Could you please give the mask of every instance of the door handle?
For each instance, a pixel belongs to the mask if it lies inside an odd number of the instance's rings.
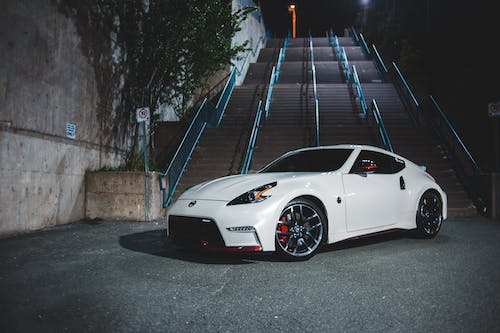
[[[400,185],[400,189],[403,190],[407,189],[406,188],[406,186],[403,176],[400,176],[399,181]]]

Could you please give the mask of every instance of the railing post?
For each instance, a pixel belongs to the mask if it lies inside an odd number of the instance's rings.
[[[316,70],[314,60],[314,53],[313,48],[312,37],[310,34],[310,50],[311,56],[313,87],[314,98],[315,108],[315,116],[316,138],[316,146],[320,146],[320,138],[319,117],[319,105],[317,93],[317,87]]]

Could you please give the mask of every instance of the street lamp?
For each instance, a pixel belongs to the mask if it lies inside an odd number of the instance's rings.
[[[295,38],[296,38],[296,13],[295,6],[294,4],[290,4],[288,7],[288,11],[292,13],[292,37]]]

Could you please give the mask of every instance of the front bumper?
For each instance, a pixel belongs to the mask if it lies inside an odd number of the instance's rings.
[[[213,250],[236,251],[275,251],[274,233],[277,219],[274,215],[278,209],[279,202],[273,202],[271,198],[259,203],[227,206],[227,202],[214,200],[197,200],[195,205],[189,205],[194,201],[179,199],[169,208],[167,219],[169,225],[168,240],[182,246],[195,246]],[[250,227],[241,229],[237,227]]]
[[[167,242],[175,244],[180,246],[194,248],[201,248],[212,251],[228,251],[232,252],[253,251],[262,251],[262,247],[259,242],[254,233],[252,233],[254,237],[250,234],[245,243],[254,244],[245,246],[227,246],[216,223],[211,219],[170,215],[168,222]]]

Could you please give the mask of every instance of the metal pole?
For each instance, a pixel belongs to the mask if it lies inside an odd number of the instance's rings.
[[[292,16],[292,38],[296,38],[296,13],[295,6],[296,5],[292,4],[288,6],[288,11],[291,12]]]
[[[495,220],[500,220],[500,173],[491,173],[490,180],[491,178],[491,218]]]
[[[149,136],[149,120],[142,123],[144,127],[143,151],[144,156],[145,176],[145,218],[146,222],[150,222],[149,205],[149,193],[150,189],[149,160],[148,142]]]
[[[500,139],[499,134],[500,118],[496,118],[494,128],[494,138],[495,146],[494,144],[495,153],[494,151],[495,157],[495,161],[496,171],[500,173],[500,142],[499,144]]]

